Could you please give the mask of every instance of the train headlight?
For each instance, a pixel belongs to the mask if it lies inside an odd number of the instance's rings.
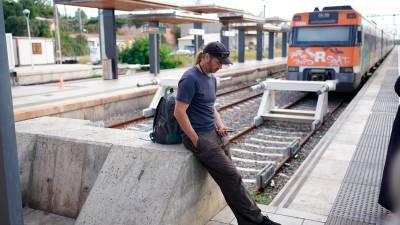
[[[340,73],[353,73],[353,67],[340,67]]]
[[[299,72],[299,67],[295,67],[289,66],[288,68],[288,72]]]

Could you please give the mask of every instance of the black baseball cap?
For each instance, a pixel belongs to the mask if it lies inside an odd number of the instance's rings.
[[[211,42],[206,45],[203,50],[203,53],[207,53],[213,56],[218,58],[222,65],[223,64],[233,64],[229,58],[230,52],[221,42],[217,41],[213,42]]]

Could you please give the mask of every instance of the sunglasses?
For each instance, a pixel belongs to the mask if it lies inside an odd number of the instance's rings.
[[[230,54],[230,52],[228,51],[224,52],[209,52],[210,55],[220,58],[228,58]]]

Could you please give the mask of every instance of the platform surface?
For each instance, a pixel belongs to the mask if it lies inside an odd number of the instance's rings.
[[[24,112],[32,110],[39,106],[48,107],[55,104],[60,105],[64,101],[68,101],[69,104],[74,101],[82,101],[83,98],[96,98],[96,96],[113,93],[128,91],[132,92],[133,89],[148,91],[146,88],[138,88],[137,83],[148,83],[156,78],[179,77],[182,75],[187,68],[180,68],[178,69],[174,69],[162,70],[156,77],[148,72],[138,73],[131,75],[119,76],[119,79],[115,80],[104,80],[101,78],[97,78],[73,81],[65,81],[63,87],[61,88],[59,83],[54,83],[37,85],[23,86],[18,86],[12,87],[12,91],[14,112]],[[223,76],[227,74],[236,73],[242,71],[250,71],[253,69],[262,68],[277,65],[286,64],[286,58],[276,58],[272,60],[265,59],[262,61],[248,61],[244,63],[236,63],[228,67],[222,69],[215,74],[218,76]],[[59,70],[55,64],[53,67],[45,66],[41,69],[47,69]],[[35,71],[40,71],[39,66],[35,66]],[[66,69],[66,65],[60,65],[62,69]],[[71,66],[71,69],[75,69],[80,66]],[[28,70],[29,68],[25,66],[24,71]]]
[[[399,99],[394,90],[394,84],[399,75],[399,56],[400,48],[396,47],[344,111],[335,123],[312,151],[306,160],[289,181],[269,206],[261,206],[262,211],[272,219],[284,225],[341,225],[356,224],[360,225],[381,224],[383,216],[388,212],[377,203],[384,163],[392,125],[399,103]],[[216,215],[207,225],[237,224],[231,210],[227,207]]]

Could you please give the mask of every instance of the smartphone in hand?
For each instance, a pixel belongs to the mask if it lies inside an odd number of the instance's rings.
[[[225,131],[228,132],[232,132],[236,131],[232,128],[228,128],[230,129],[226,129]]]

